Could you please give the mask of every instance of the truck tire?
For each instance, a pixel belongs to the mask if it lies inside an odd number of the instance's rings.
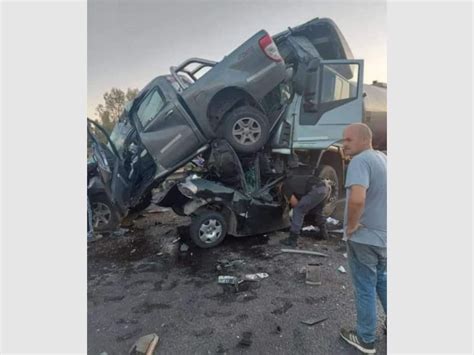
[[[258,152],[265,144],[269,135],[269,126],[267,117],[262,112],[255,108],[250,106],[243,106],[235,109],[230,112],[223,117],[223,121],[221,127],[221,134],[229,143],[233,147],[237,153],[241,153],[248,154]]]
[[[105,194],[99,194],[90,196],[90,200],[92,212],[92,221],[93,227],[96,232],[112,231],[118,228],[119,224],[119,219],[116,211],[114,206],[109,199]]]
[[[211,248],[220,244],[225,238],[227,231],[227,224],[225,218],[222,213],[210,210],[201,210],[200,212],[192,217],[192,221],[189,230],[189,234],[192,241],[200,248]]]
[[[334,211],[336,207],[336,204],[339,198],[339,181],[338,176],[336,170],[332,167],[328,165],[320,165],[319,172],[318,176],[323,179],[329,179],[332,185],[331,194],[328,200],[323,208],[323,212],[322,212],[324,216],[330,216]]]

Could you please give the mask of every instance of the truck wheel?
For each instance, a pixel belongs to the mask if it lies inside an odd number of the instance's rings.
[[[322,212],[324,216],[330,216],[334,211],[336,207],[336,204],[339,198],[339,182],[337,174],[334,168],[328,165],[321,165],[319,168],[319,172],[318,176],[323,179],[327,179],[330,180],[332,189],[331,190],[331,194],[328,201],[325,205]]]
[[[269,133],[269,125],[266,116],[260,111],[253,107],[247,106],[237,108],[224,116],[222,124],[222,135],[238,153],[254,153],[261,149],[267,141]]]
[[[100,194],[99,195],[91,196],[90,200],[92,212],[92,222],[94,230],[98,232],[115,230],[118,227],[119,223],[118,217],[113,205],[106,195]]]
[[[224,240],[227,232],[227,224],[224,216],[217,211],[205,210],[203,212],[193,216],[189,231],[191,239],[198,247],[205,248],[211,248],[216,246]]]

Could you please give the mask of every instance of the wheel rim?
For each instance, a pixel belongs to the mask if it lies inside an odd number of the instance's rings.
[[[98,228],[102,227],[106,225],[110,222],[112,214],[111,210],[110,210],[109,206],[101,202],[97,202],[93,204],[93,224],[94,228]]]
[[[221,237],[223,230],[222,225],[218,220],[214,219],[208,219],[203,222],[200,227],[199,232],[199,237],[201,241],[207,244],[212,243],[219,239]]]
[[[251,145],[257,142],[260,138],[262,130],[260,125],[258,121],[250,117],[241,118],[234,123],[232,131],[232,135],[237,142],[243,145]]]
[[[339,193],[337,183],[333,180],[329,178],[325,178],[327,181],[328,179],[331,186],[331,192],[329,197],[324,207],[323,208],[323,215],[327,215],[329,216],[333,211],[336,205],[336,203],[339,197]]]

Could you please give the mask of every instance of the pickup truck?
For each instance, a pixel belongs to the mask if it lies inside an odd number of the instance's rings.
[[[344,127],[354,122],[384,123],[386,89],[378,85],[363,85],[363,60],[356,60],[341,32],[332,20],[316,18],[304,24],[291,28],[272,37],[264,30],[258,32],[219,62],[194,57],[170,68],[170,73],[153,79],[126,108],[108,139],[110,152],[106,154],[97,149],[99,168],[104,188],[114,205],[119,219],[149,203],[152,189],[162,184],[169,175],[209,149],[215,139],[225,139],[242,159],[262,151],[266,153],[275,171],[284,174],[289,156],[294,153],[304,162],[316,168],[319,175],[332,181],[333,189],[326,209],[327,215],[333,211],[342,187],[346,159],[339,143]],[[102,163],[111,153],[114,157],[114,163]],[[372,96],[377,98],[377,105],[367,105]],[[101,126],[89,120],[89,125]],[[94,139],[89,129],[90,138]]]

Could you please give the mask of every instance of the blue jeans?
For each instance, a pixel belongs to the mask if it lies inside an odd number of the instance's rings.
[[[377,320],[376,307],[377,295],[380,300],[385,313],[387,315],[387,257],[386,248],[376,247],[347,240],[348,256],[348,261],[351,272],[355,294],[357,317],[357,324],[356,331],[358,336],[366,343],[370,343],[376,340],[376,330]]]

